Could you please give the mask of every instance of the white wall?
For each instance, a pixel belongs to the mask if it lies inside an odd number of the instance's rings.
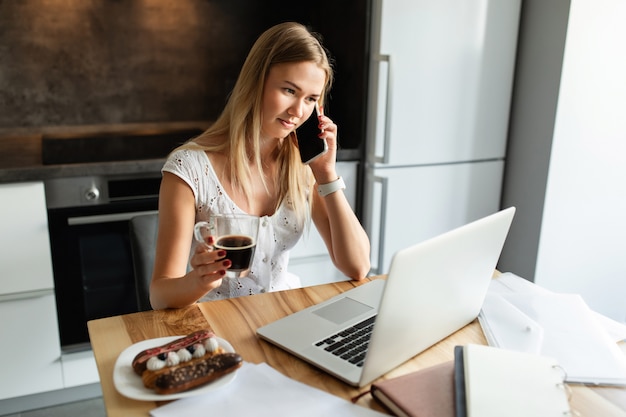
[[[574,0],[571,4],[555,125],[535,278],[535,282],[555,290],[579,292],[593,308],[621,321],[626,321],[626,23],[626,3],[622,0]]]
[[[503,206],[516,205],[519,210],[498,268],[517,273],[555,291],[580,293],[592,308],[617,320],[626,322],[626,27],[626,3],[622,0],[526,0],[523,4],[523,20],[515,95],[512,108],[512,119],[503,194]]]

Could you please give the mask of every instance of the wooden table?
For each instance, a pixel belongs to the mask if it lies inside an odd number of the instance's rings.
[[[352,281],[347,281],[292,290],[197,304],[183,309],[142,312],[90,321],[88,327],[101,381],[104,403],[109,417],[148,416],[149,411],[162,403],[131,400],[118,393],[114,387],[112,375],[116,359],[123,350],[134,343],[148,339],[167,336],[184,335],[199,329],[210,327],[219,336],[229,341],[245,361],[253,363],[265,362],[289,377],[347,399],[351,398],[369,388],[354,388],[258,338],[255,333],[257,328],[286,315],[327,299],[360,284]],[[583,417],[599,417],[626,416],[626,388],[589,387],[577,385],[572,387],[571,406]],[[384,376],[380,379],[387,379],[453,359],[453,346],[471,343],[487,344],[479,324],[476,320]],[[368,395],[364,395],[357,404],[381,411],[385,411]]]

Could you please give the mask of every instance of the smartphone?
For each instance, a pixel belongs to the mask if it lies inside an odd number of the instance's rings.
[[[301,160],[304,164],[308,164],[320,156],[326,153],[329,148],[325,139],[321,139],[317,136],[322,132],[319,128],[319,121],[318,116],[320,113],[319,105],[316,101],[314,111],[311,115],[301,126],[297,128],[296,132]]]

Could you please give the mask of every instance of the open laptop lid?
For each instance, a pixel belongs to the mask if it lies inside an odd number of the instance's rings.
[[[421,352],[474,320],[479,313],[504,244],[516,209],[511,207],[395,253],[391,265],[359,385],[363,386]]]
[[[386,282],[376,280],[345,292],[322,303],[297,312],[257,329],[258,335],[352,385],[363,386],[389,371],[470,322],[478,315],[516,209],[510,208],[398,252],[393,258]],[[314,347],[314,343],[344,327],[379,312],[364,365],[361,369],[348,364]],[[348,320],[345,316],[347,309],[352,313]]]

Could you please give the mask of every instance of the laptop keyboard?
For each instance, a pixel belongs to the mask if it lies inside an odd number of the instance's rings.
[[[359,367],[362,367],[372,332],[376,316],[373,316],[316,343],[315,346],[324,350]]]

